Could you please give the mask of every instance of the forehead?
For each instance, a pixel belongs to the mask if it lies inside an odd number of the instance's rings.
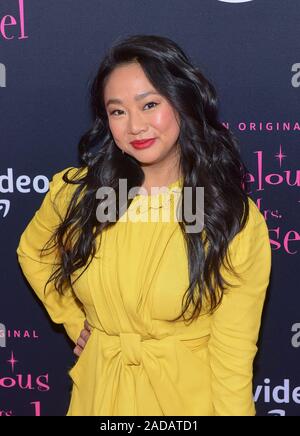
[[[146,76],[143,70],[140,65],[135,63],[119,66],[114,69],[108,78],[104,90],[104,97],[107,98],[111,97],[114,98],[124,98],[134,95],[151,89],[154,90],[153,86]]]

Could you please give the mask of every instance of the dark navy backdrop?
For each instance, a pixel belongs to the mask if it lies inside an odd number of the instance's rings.
[[[134,33],[161,34],[177,41],[215,85],[219,94],[221,120],[229,126],[238,138],[251,182],[251,195],[265,215],[270,232],[273,252],[273,270],[260,340],[260,352],[256,360],[254,392],[258,414],[299,415],[300,393],[299,357],[300,349],[300,301],[298,280],[300,239],[299,220],[300,199],[299,144],[300,56],[300,3],[292,0],[255,0],[242,3],[231,3],[214,0],[151,0],[88,0],[54,0],[48,3],[37,0],[0,0],[0,122],[1,154],[0,177],[1,262],[0,339],[0,415],[65,415],[68,403],[70,384],[66,371],[73,362],[72,346],[59,326],[55,329],[25,281],[18,266],[15,252],[20,235],[40,204],[48,188],[48,179],[56,172],[70,165],[77,165],[77,144],[80,136],[90,125],[88,98],[89,86],[104,52],[116,38]]]

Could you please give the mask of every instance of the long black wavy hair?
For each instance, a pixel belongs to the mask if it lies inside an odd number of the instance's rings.
[[[186,232],[186,224],[184,218],[179,224],[183,233],[187,249],[189,270],[189,285],[183,296],[181,314],[173,322],[189,313],[188,321],[192,321],[203,313],[204,303],[210,313],[217,308],[229,283],[223,277],[220,270],[221,265],[236,275],[228,255],[228,246],[233,237],[243,229],[248,218],[249,210],[248,197],[245,190],[247,169],[241,159],[236,139],[231,131],[222,125],[218,118],[217,95],[214,87],[198,68],[194,66],[180,47],[171,39],[155,35],[131,35],[115,42],[104,57],[91,86],[91,106],[94,120],[91,127],[79,140],[80,166],[74,177],[69,178],[67,171],[63,176],[63,180],[68,184],[78,185],[70,199],[66,214],[48,242],[53,242],[59,253],[59,261],[57,269],[51,274],[44,288],[53,280],[56,289],[60,293],[64,293],[65,286],[73,289],[72,274],[80,268],[86,269],[96,253],[95,239],[103,229],[116,224],[111,222],[98,222],[96,215],[96,209],[100,202],[96,198],[96,191],[100,186],[111,186],[115,191],[118,205],[118,187],[120,178],[127,178],[128,192],[132,187],[141,186],[144,180],[144,173],[138,161],[118,148],[111,134],[104,102],[104,89],[109,75],[116,67],[132,62],[138,62],[148,79],[159,93],[167,99],[180,116],[180,133],[178,139],[180,147],[180,166],[183,177],[182,187],[190,186],[194,196],[197,186],[204,187],[204,231],[198,233]],[[128,208],[132,200],[128,200]],[[184,201],[184,188],[182,194]]]

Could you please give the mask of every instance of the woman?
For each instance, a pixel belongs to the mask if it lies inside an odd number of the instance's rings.
[[[265,219],[245,191],[246,171],[233,136],[218,120],[216,90],[199,70],[193,66],[180,47],[168,38],[150,35],[133,35],[115,43],[103,60],[91,89],[94,125],[80,140],[81,167],[71,167],[55,174],[41,206],[21,236],[17,252],[24,273],[55,323],[63,323],[70,338],[76,343],[75,353],[80,356],[69,373],[73,383],[71,399],[67,415],[255,415],[255,409],[252,393],[252,369],[262,312],[271,266],[271,252]],[[190,231],[184,203],[188,188],[192,193],[192,206],[196,201],[196,190],[204,187],[204,227],[197,231]],[[111,204],[97,189],[108,186],[115,194],[114,201],[121,206],[105,215]],[[121,200],[119,181],[126,182],[127,194],[137,187],[136,196]],[[182,218],[162,222],[162,211],[176,211],[176,218],[181,206]],[[165,192],[151,193],[154,186],[168,188]],[[156,220],[149,220],[149,212],[156,214]],[[129,212],[140,219],[129,220]],[[143,145],[138,141],[153,138]]]

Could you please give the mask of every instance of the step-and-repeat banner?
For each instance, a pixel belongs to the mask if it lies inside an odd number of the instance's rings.
[[[0,182],[1,261],[0,284],[0,416],[27,415],[65,415],[71,388],[67,370],[75,360],[71,343],[60,326],[54,326],[23,276],[17,262],[16,251],[20,235],[41,203],[53,174],[68,166],[77,165],[77,145],[81,134],[90,127],[89,86],[104,53],[117,38],[135,33],[158,34],[172,38],[181,46],[214,84],[219,94],[221,121],[234,132],[239,141],[243,158],[249,170],[250,194],[264,215],[269,229],[273,259],[272,274],[259,342],[260,350],[255,362],[254,396],[258,415],[300,415],[300,295],[299,291],[300,209],[300,109],[300,2],[291,0],[220,1],[216,0],[109,0],[54,0],[47,2],[36,0],[0,0],[0,131],[1,149]]]

